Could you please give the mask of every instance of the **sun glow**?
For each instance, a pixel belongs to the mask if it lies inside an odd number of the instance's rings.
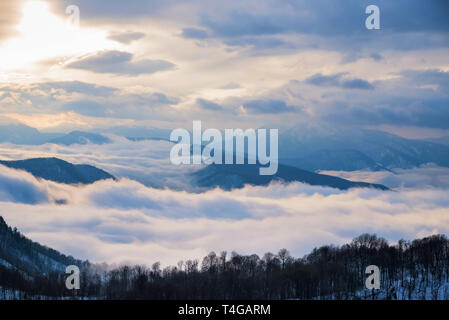
[[[30,0],[24,3],[22,14],[22,18],[17,28],[19,32],[18,36],[7,41],[4,46],[0,47],[0,60],[4,62],[0,65],[0,72],[23,69],[33,66],[36,62],[45,61],[84,54],[90,52],[101,50],[117,48],[117,43],[106,39],[107,35],[106,32],[96,29],[82,27],[82,12],[81,15],[81,27],[70,25],[67,21],[69,16],[64,17],[65,12],[62,12],[60,16],[54,14],[50,11],[47,3],[43,1],[34,0]]]

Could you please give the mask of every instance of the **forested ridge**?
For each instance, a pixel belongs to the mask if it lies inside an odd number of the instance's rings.
[[[211,252],[201,260],[180,261],[177,265],[163,268],[157,261],[151,266],[122,266],[113,268],[104,264],[98,265],[68,257],[31,241],[7,225],[0,216],[0,299],[15,298],[76,298],[99,299],[449,299],[449,241],[445,235],[436,235],[411,241],[401,240],[395,244],[390,244],[384,239],[375,235],[364,234],[341,246],[326,245],[315,249],[302,258],[292,257],[287,249],[283,249],[276,253],[267,253],[262,256],[223,252],[219,253]],[[81,290],[69,291],[65,288],[65,265],[77,264],[81,270]],[[365,268],[369,265],[379,266],[381,273],[381,290],[365,290]]]

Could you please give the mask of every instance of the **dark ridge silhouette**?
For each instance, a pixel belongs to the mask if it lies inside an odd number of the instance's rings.
[[[70,256],[66,256],[53,249],[41,245],[25,237],[15,228],[9,227],[0,215],[0,265],[7,265],[20,272],[28,276],[45,275],[52,271],[56,271],[65,272],[65,267],[69,265],[82,265],[82,261],[76,259]]]
[[[330,187],[345,190],[352,188],[372,188],[382,190],[389,190],[386,186],[362,182],[355,182],[337,177],[328,175],[320,174],[280,164],[279,165],[277,173],[273,175],[259,175],[259,165],[251,165],[247,164],[235,165],[222,165],[212,164],[191,174],[197,186],[210,188],[219,187],[225,190],[230,190],[234,188],[242,188],[245,184],[256,185],[266,185],[273,181],[292,182],[296,181],[312,185]]]
[[[8,167],[27,171],[36,177],[60,183],[71,184],[89,184],[100,180],[109,179],[116,179],[112,175],[105,171],[90,165],[75,165],[57,158],[35,158],[31,159],[14,161],[8,161],[0,160],[0,164]]]

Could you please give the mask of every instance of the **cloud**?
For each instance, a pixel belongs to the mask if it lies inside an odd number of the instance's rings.
[[[47,92],[51,92],[55,90],[61,89],[68,93],[80,93],[89,95],[106,96],[116,93],[119,90],[116,88],[94,84],[78,81],[60,81],[58,82],[48,82],[40,83],[32,85],[32,89],[33,88],[44,90]]]
[[[176,66],[170,62],[163,60],[150,60],[148,59],[136,61],[132,61],[133,56],[131,53],[118,51],[104,51],[98,53],[95,55],[86,57],[74,62],[69,63],[66,67],[71,68],[87,70],[92,72],[101,73],[107,73],[129,75],[151,74],[172,69]]]
[[[23,0],[19,0],[15,1],[2,1],[0,4],[0,42],[11,37],[17,33],[16,26],[20,20],[21,14],[21,8],[23,4]]]
[[[262,50],[282,47],[287,47],[294,48],[294,46],[291,46],[283,40],[273,37],[245,37],[241,38],[235,38],[227,39],[224,41],[228,46],[251,47],[258,49],[262,49]]]
[[[129,44],[146,36],[145,35],[145,34],[141,32],[136,32],[129,31],[125,32],[114,32],[109,34],[108,39],[109,39],[125,44]]]
[[[411,85],[416,87],[429,86],[434,86],[438,90],[444,93],[449,94],[449,71],[444,71],[436,69],[430,69],[426,70],[404,70],[399,73],[403,80]]]
[[[126,118],[142,119],[149,118],[154,118],[159,115],[160,116],[164,114],[165,110],[159,110],[160,107],[174,105],[180,101],[172,97],[167,97],[164,93],[154,92],[156,93],[136,94],[126,94],[107,97],[106,99],[97,99],[93,98],[76,100],[65,103],[61,108],[62,111],[72,111],[82,115],[93,117]]]
[[[144,17],[148,18],[155,17],[183,25],[191,25],[192,21],[199,21],[197,26],[183,28],[182,36],[186,38],[219,41],[231,46],[251,46],[253,50],[276,49],[280,51],[304,49],[329,49],[347,53],[363,50],[363,56],[368,56],[372,53],[387,49],[406,51],[434,48],[449,48],[449,42],[446,35],[449,30],[449,25],[445,14],[449,9],[448,3],[444,0],[435,0],[424,6],[421,0],[400,0],[396,1],[378,0],[375,4],[381,8],[381,29],[374,32],[365,28],[366,7],[374,3],[367,0],[357,1],[345,1],[337,6],[330,0],[318,0],[313,2],[306,0],[278,0],[246,1],[245,3],[223,2],[218,0],[208,1],[207,5],[198,0],[186,2],[180,0],[158,1],[150,2],[139,0],[132,6],[125,6],[105,0],[99,0],[94,4],[86,0],[64,1],[65,5],[76,4],[83,8],[83,17],[91,23],[103,23]]]
[[[179,2],[175,0],[154,0],[150,1],[144,0],[133,0],[133,5],[124,5],[120,1],[100,0],[93,2],[89,0],[48,0],[62,8],[64,8],[69,5],[76,5],[80,7],[85,19],[94,20],[100,20],[104,21],[105,19],[124,20],[129,23],[129,19],[153,15]]]
[[[295,111],[295,107],[289,106],[283,101],[279,100],[273,100],[269,99],[267,100],[253,100],[243,103],[243,108],[251,113],[263,113],[267,114],[280,113]]]
[[[387,192],[357,189],[345,192],[293,183],[288,185],[274,184],[267,187],[247,187],[238,191],[226,192],[215,190],[199,194],[147,188],[135,182],[123,180],[117,182],[105,181],[82,187],[64,187],[71,199],[66,206],[44,203],[32,206],[2,201],[0,207],[5,220],[36,241],[66,253],[95,262],[105,261],[111,263],[131,262],[151,264],[157,260],[165,264],[174,264],[180,259],[200,258],[212,250],[222,250],[261,254],[285,247],[298,257],[310,251],[313,247],[328,243],[341,244],[364,232],[376,233],[394,242],[402,238],[411,239],[436,233],[449,233],[449,225],[446,217],[449,205],[446,195],[448,191],[442,189],[404,190],[397,192]]]
[[[341,79],[346,73],[341,73],[329,75],[323,75],[320,73],[312,76],[306,79],[306,83],[318,86],[332,86],[339,87],[347,89],[374,89],[373,85],[367,81],[358,78],[350,79]]]
[[[371,56],[370,57],[376,61],[380,61],[384,59],[384,58],[381,54],[377,53],[373,53],[369,55]]]
[[[155,106],[172,105],[179,103],[179,99],[171,97],[169,97],[162,93],[158,92],[153,92],[155,93],[135,94],[128,94],[127,97],[135,103],[141,105],[150,105]]]
[[[21,99],[31,99],[35,96],[44,96],[43,92],[51,98],[77,93],[95,96],[106,96],[119,92],[117,88],[95,84],[78,81],[56,81],[52,82],[46,82],[34,83],[27,85],[10,84],[0,87],[0,92],[15,93],[17,97],[18,95],[22,96]]]
[[[34,204],[46,202],[48,201],[47,193],[44,186],[43,186],[30,174],[20,171],[10,169],[0,164],[0,201],[15,202],[29,204]]]
[[[73,111],[79,114],[88,116],[93,117],[105,117],[112,116],[111,107],[94,101],[84,100],[76,100],[78,101],[69,102],[65,104],[62,108],[63,111]]]
[[[182,34],[181,36],[185,38],[198,39],[205,39],[209,37],[208,32],[202,29],[192,28],[185,28],[182,30]]]
[[[175,105],[181,101],[177,98],[167,95],[161,92],[149,92],[145,89],[140,92],[130,92],[124,89],[77,81],[55,81],[29,84],[10,84],[0,87],[0,101],[3,107],[1,112],[6,113],[35,114],[56,114],[72,111],[84,116],[95,117],[106,117],[122,119],[129,119],[162,118],[175,112],[160,107]]]
[[[342,88],[351,89],[365,89],[369,90],[374,89],[374,86],[370,83],[369,82],[362,79],[348,79],[350,80],[345,80],[341,82],[341,84]]]
[[[285,99],[289,98],[292,104],[300,104],[306,110],[312,122],[326,122],[334,127],[349,125],[375,126],[380,124],[400,126],[410,126],[443,129],[449,129],[449,111],[446,107],[449,102],[448,72],[440,69],[430,69],[411,70],[407,69],[386,74],[384,79],[369,82],[363,79],[350,77],[348,72],[342,72],[325,75],[321,73],[316,73],[301,81],[291,81],[286,85],[271,93],[278,94],[279,99]],[[352,89],[350,95],[347,89]]]
[[[364,32],[364,22],[366,18],[365,9],[370,3],[366,1],[348,1],[334,7],[332,0],[323,0],[311,2],[304,0],[294,2],[290,1],[264,1],[260,3],[251,3],[244,7],[230,7],[226,14],[221,13],[222,19],[212,19],[209,15],[203,18],[202,24],[208,26],[218,35],[225,36],[275,34],[291,32],[307,33],[332,36],[345,34],[350,35]],[[376,4],[381,8],[381,12],[384,16],[383,28],[389,31],[403,32],[420,31],[449,31],[449,26],[444,15],[440,11],[449,8],[448,4],[443,0],[435,1],[427,7],[418,0],[402,0],[393,2],[386,0],[379,0]],[[400,14],[405,7],[408,14]],[[254,7],[259,5],[259,11]]]
[[[334,101],[329,108],[331,111],[324,118],[335,123],[357,123],[361,125],[367,125],[386,124],[404,126],[413,126],[444,129],[449,129],[449,114],[446,107],[449,102],[449,98],[445,97],[437,98],[425,98],[397,97],[386,95],[378,97],[367,97],[365,102],[355,99],[346,105],[341,101]]]
[[[201,16],[200,25],[207,28],[213,36],[224,40],[244,38],[250,36],[275,36],[293,34],[298,34],[307,37],[313,47],[324,45],[328,48],[335,48],[346,51],[351,48],[360,47],[361,42],[365,46],[371,41],[371,47],[376,49],[391,47],[395,49],[412,50],[419,48],[449,46],[449,41],[428,36],[426,41],[413,41],[411,34],[433,34],[437,37],[449,32],[449,23],[442,12],[449,10],[449,5],[444,0],[434,1],[430,6],[424,6],[420,0],[404,1],[385,1],[381,0],[376,3],[381,9],[381,29],[374,34],[366,29],[364,24],[366,17],[365,8],[372,3],[368,1],[347,1],[336,6],[331,0],[311,1],[274,1],[250,2],[245,6],[229,6],[221,10],[219,16],[211,12],[204,12]],[[272,42],[272,46],[281,47],[285,44],[280,41],[278,43]],[[403,9],[407,7],[407,14],[403,14]],[[402,41],[393,41],[399,36]],[[320,39],[327,39],[324,44]]]
[[[220,87],[219,89],[230,90],[237,89],[241,88],[240,84],[234,82],[230,82],[225,85]]]
[[[223,107],[220,105],[216,103],[203,99],[199,98],[198,100],[197,98],[197,104],[203,109],[213,111],[219,111],[223,110]]]

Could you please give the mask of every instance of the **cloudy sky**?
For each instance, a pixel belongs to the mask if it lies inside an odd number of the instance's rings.
[[[325,125],[375,127],[412,137],[445,136],[449,131],[449,112],[447,106],[449,99],[449,23],[447,19],[449,4],[444,0],[433,0],[425,3],[421,0],[375,1],[380,9],[381,30],[367,30],[365,26],[365,9],[372,1],[289,0],[223,1],[134,0],[127,6],[120,1],[54,0],[2,0],[0,18],[0,60],[9,62],[0,65],[0,111],[2,117],[48,131],[67,131],[77,128],[100,130],[113,124],[140,125],[171,128],[181,125],[190,129],[192,119],[202,120],[208,127],[226,127],[291,126],[308,121]],[[66,8],[76,4],[80,13],[80,27],[67,23]]]
[[[183,1],[179,0],[1,0],[0,8],[0,124],[22,123],[45,132],[68,132],[75,129],[102,132],[117,126],[133,128],[191,128],[193,120],[202,120],[203,127],[228,128],[268,127],[282,128],[312,124],[326,128],[373,128],[416,139],[449,137],[449,2],[445,0],[314,0]],[[38,180],[26,173],[0,167],[0,213],[10,225],[17,227],[32,239],[77,257],[94,261],[152,263],[156,261],[173,264],[181,259],[198,258],[214,249],[260,254],[285,247],[299,257],[315,246],[332,243],[341,244],[364,232],[375,232],[393,241],[449,232],[449,170],[429,165],[414,169],[391,172],[326,172],[355,180],[382,183],[396,190],[387,192],[357,189],[346,192],[296,183],[263,187],[246,187],[242,190],[226,192],[217,189],[195,194],[183,191],[183,177],[191,168],[173,168],[167,159],[169,144],[163,141],[129,141],[113,136],[113,142],[103,146],[79,145],[68,147],[51,144],[36,146],[20,146],[9,143],[0,144],[1,159],[20,159],[44,156],[56,156],[72,162],[93,164],[119,177],[129,177],[118,181],[102,181],[89,186],[70,186]],[[380,7],[380,30],[366,30],[366,7],[372,3]],[[67,6],[79,7],[80,26],[68,22]],[[55,204],[57,199],[67,199],[67,205]]]

